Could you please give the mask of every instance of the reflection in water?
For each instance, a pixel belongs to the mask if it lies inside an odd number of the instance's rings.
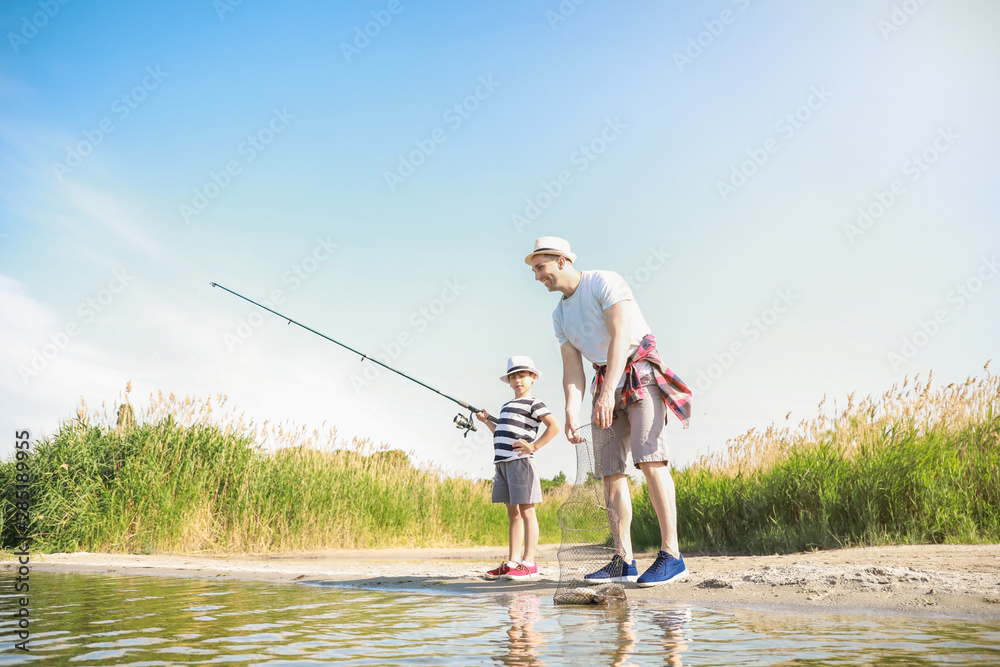
[[[948,663],[954,665],[1000,664],[1000,634],[997,623],[934,619],[709,609],[637,601],[608,607],[554,605],[550,598],[526,594],[448,595],[227,581],[31,573],[31,653],[16,652],[13,578],[0,573],[0,666],[39,664],[133,665],[224,664],[319,665],[453,665],[492,664],[556,667],[678,665],[840,665]]]
[[[666,658],[664,664],[674,667],[682,667],[681,655],[689,648],[685,642],[685,627],[691,619],[691,609],[686,606],[673,609],[649,609],[651,624],[663,633],[663,645]]]
[[[634,609],[631,605],[619,604],[610,610],[616,617],[618,642],[613,651],[611,665],[615,667],[633,667],[635,663],[629,662],[629,656],[633,655],[635,647],[638,641],[635,630]]]
[[[611,651],[612,667],[635,667],[636,663],[629,659],[639,653],[639,641],[636,629],[636,617],[642,617],[649,626],[663,632],[662,647],[662,664],[672,667],[682,667],[682,653],[688,649],[684,639],[684,627],[691,618],[690,608],[685,607],[666,609],[638,607],[622,604],[609,610],[610,621],[616,624],[618,641]],[[660,643],[657,636],[648,636],[644,641],[648,644],[653,645]],[[649,650],[642,652],[649,654]]]
[[[593,664],[598,656],[600,663],[621,667],[653,664],[677,667],[685,664],[683,657],[689,649],[688,625],[692,618],[691,608],[684,606],[665,607],[624,603],[603,607],[558,605],[553,608],[557,615],[560,633],[548,639],[556,645],[565,660],[563,664],[578,665]]]
[[[535,628],[535,624],[541,619],[540,610],[541,599],[538,595],[527,593],[511,595],[507,604],[510,618],[510,627],[507,631],[508,638],[507,653],[499,659],[500,663],[506,665],[543,666],[546,664],[539,656],[546,637]]]

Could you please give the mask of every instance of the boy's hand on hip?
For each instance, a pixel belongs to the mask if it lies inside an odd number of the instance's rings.
[[[610,427],[612,422],[613,407],[613,395],[609,394],[602,390],[598,395],[593,408],[593,422],[595,426],[602,429]]]
[[[514,451],[522,455],[532,454],[536,451],[534,443],[522,440],[518,440],[520,441],[515,442],[513,446]]]

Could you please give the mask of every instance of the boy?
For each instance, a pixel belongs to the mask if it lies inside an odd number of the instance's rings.
[[[534,555],[538,540],[539,529],[534,507],[542,500],[540,479],[533,464],[533,453],[549,442],[559,431],[559,426],[543,402],[531,397],[531,388],[540,375],[528,356],[515,356],[507,359],[507,373],[499,379],[509,384],[516,396],[501,408],[497,425],[489,422],[485,410],[476,414],[477,418],[486,424],[494,434],[495,472],[492,502],[506,504],[509,521],[509,546],[508,559],[497,568],[486,572],[486,579],[528,579],[537,574]],[[519,561],[515,561],[515,552],[523,540],[524,547]],[[545,424],[545,432],[537,438],[540,424]]]

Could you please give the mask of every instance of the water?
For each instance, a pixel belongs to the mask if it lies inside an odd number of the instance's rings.
[[[1000,664],[1000,623],[876,616],[804,614],[629,603],[614,609],[554,606],[549,598],[513,593],[485,597],[359,590],[324,586],[103,575],[31,573],[29,654],[14,649],[13,574],[0,581],[0,665],[242,665],[574,665],[849,665]]]

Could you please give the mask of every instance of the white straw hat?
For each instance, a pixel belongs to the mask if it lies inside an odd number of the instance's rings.
[[[507,373],[500,377],[501,382],[508,382],[508,376],[512,373],[522,371],[528,371],[536,375],[536,379],[540,376],[540,372],[534,366],[532,359],[527,356],[512,356],[507,361]]]
[[[533,257],[538,254],[551,254],[565,257],[571,262],[575,262],[577,256],[570,249],[570,245],[568,241],[558,237],[543,237],[536,239],[533,252],[526,256],[525,263],[531,265]]]

